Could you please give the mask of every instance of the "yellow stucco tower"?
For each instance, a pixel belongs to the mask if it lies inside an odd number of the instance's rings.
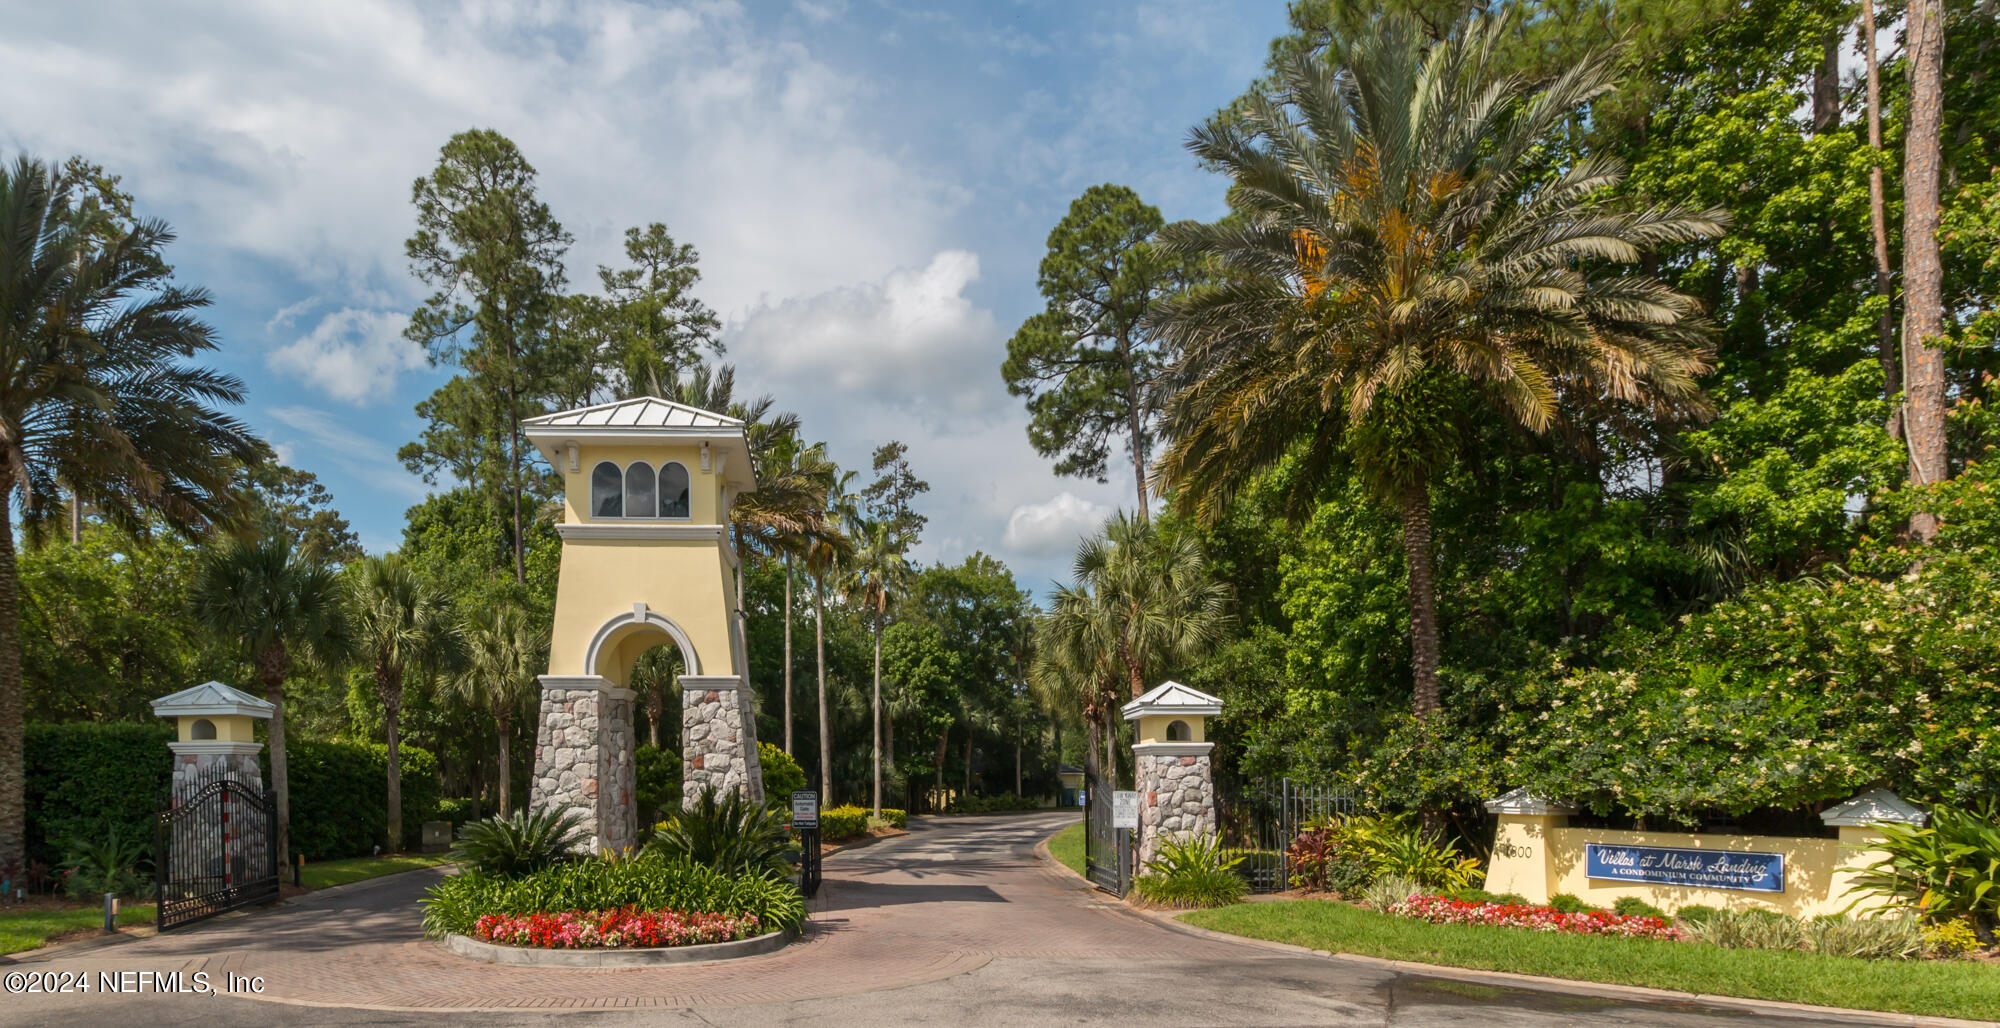
[[[531,807],[566,807],[582,814],[594,850],[622,850],[637,844],[632,668],[641,653],[669,642],[681,653],[683,796],[690,799],[706,789],[736,791],[762,802],[753,702],[747,683],[740,606],[734,587],[736,560],[727,526],[734,497],[757,488],[742,421],[669,401],[644,397],[528,419],[525,434],[564,479],[562,550],[548,674],[543,677]]]

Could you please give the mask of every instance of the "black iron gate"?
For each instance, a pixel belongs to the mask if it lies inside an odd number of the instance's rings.
[[[154,847],[158,928],[164,932],[238,907],[279,898],[275,796],[227,777],[202,784],[169,803],[156,819]]]
[[[1095,775],[1086,777],[1086,804],[1085,858],[1087,878],[1100,888],[1122,897],[1128,889],[1132,875],[1134,850],[1131,829],[1113,828],[1113,792]]]
[[[1306,783],[1287,778],[1252,782],[1233,789],[1223,788],[1218,797],[1219,828],[1224,846],[1244,859],[1237,869],[1247,878],[1254,892],[1277,892],[1289,888],[1288,849],[1300,833],[1318,821],[1355,812],[1356,804],[1352,793],[1344,787]]]

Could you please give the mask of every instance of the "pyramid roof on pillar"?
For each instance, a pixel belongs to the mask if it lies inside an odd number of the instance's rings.
[[[741,420],[658,397],[642,396],[630,399],[595,405],[526,419],[523,423],[529,426],[569,427],[703,429],[742,429],[745,424]]]
[[[163,717],[237,715],[261,718],[271,718],[275,707],[269,702],[217,681],[211,681],[153,700],[151,706],[155,715]]]
[[[562,451],[572,443],[641,443],[668,440],[712,443],[726,461],[728,483],[740,493],[754,491],[757,486],[742,420],[659,397],[643,396],[538,416],[523,420],[524,434],[552,465],[560,463]]]
[[[1924,825],[1930,817],[1927,813],[1904,800],[1894,792],[1883,788],[1872,788],[1857,796],[1825,811],[1821,815],[1823,822],[1832,826],[1864,826],[1882,823]]]
[[[1214,716],[1220,713],[1222,699],[1170,680],[1148,691],[1122,708],[1125,721],[1150,715]]]

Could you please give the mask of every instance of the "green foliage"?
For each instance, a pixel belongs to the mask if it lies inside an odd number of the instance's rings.
[[[1803,950],[1807,945],[1804,924],[1796,919],[1763,911],[1719,911],[1698,924],[1688,924],[1689,937],[1696,941],[1729,948],[1772,950]]]
[[[1591,906],[1572,894],[1561,893],[1551,896],[1547,906],[1562,913],[1581,913],[1601,909]]]
[[[795,885],[775,872],[729,875],[702,864],[651,853],[625,858],[602,856],[558,864],[527,875],[509,876],[474,871],[446,878],[430,890],[423,902],[425,931],[430,935],[469,934],[478,917],[488,914],[518,915],[576,910],[607,910],[621,908],[756,915],[766,930],[794,929],[804,921],[804,902]]]
[[[1342,845],[1366,856],[1373,877],[1394,877],[1409,880],[1422,888],[1447,891],[1471,887],[1483,880],[1484,872],[1477,859],[1462,855],[1455,844],[1401,816],[1356,815],[1339,819],[1332,826]]]
[[[1809,951],[1832,956],[1879,960],[1911,959],[1924,954],[1925,938],[1916,919],[1907,917],[1857,919],[1839,916],[1821,916],[1808,921],[1804,926],[1805,946]]]
[[[1612,912],[1622,917],[1642,916],[1666,919],[1670,916],[1662,909],[1636,897],[1621,897],[1613,903]]]
[[[478,806],[478,801],[469,797],[442,798],[438,801],[433,819],[448,822],[456,827],[474,819],[471,812]]]
[[[145,859],[148,846],[130,839],[115,825],[107,825],[94,834],[82,835],[70,841],[64,863],[64,886],[71,897],[86,900],[95,899],[108,892],[121,896],[136,896],[151,884],[139,870],[140,863]]]
[[[1149,903],[1178,908],[1199,908],[1221,906],[1239,902],[1248,890],[1248,883],[1235,870],[1244,858],[1224,852],[1218,836],[1211,834],[1168,836],[1161,841],[1156,856],[1145,864],[1146,871],[1135,878],[1133,885],[1139,896]]]
[[[1926,952],[1939,957],[1954,957],[1970,953],[1979,947],[1978,936],[1969,921],[1961,919],[1943,922],[1929,922],[1921,924],[1920,929]]]
[[[1719,909],[1711,906],[1695,904],[1678,907],[1674,913],[1674,918],[1689,925],[1699,925],[1705,923],[1719,913]]]
[[[945,813],[964,814],[995,813],[1042,809],[1044,804],[1042,797],[1025,797],[1010,793],[993,795],[956,795],[945,808]]]
[[[885,807],[881,809],[881,821],[889,827],[900,830],[908,828],[908,815],[906,811],[895,808]]]
[[[1372,910],[1386,912],[1411,897],[1427,891],[1418,883],[1401,875],[1390,874],[1372,878],[1362,890],[1362,904]]]
[[[509,816],[497,815],[467,824],[459,831],[455,854],[457,860],[477,872],[513,876],[524,875],[550,867],[562,860],[586,840],[577,811],[546,809],[518,811]]]
[[[806,777],[804,771],[792,756],[773,744],[759,742],[759,754],[765,793],[770,803],[779,806],[788,806],[792,793],[806,788]],[[678,777],[674,793],[678,798]],[[666,810],[667,806],[663,804],[659,809]],[[678,776],[678,763],[676,763],[676,775]]]
[[[645,848],[671,859],[684,859],[726,874],[781,873],[787,868],[783,857],[790,844],[785,814],[773,808],[752,803],[733,790],[719,797],[716,790],[703,790],[691,807],[673,812],[667,820],[656,826]]]
[[[1519,894],[1509,893],[1494,894],[1483,889],[1469,888],[1448,891],[1443,894],[1450,898],[1463,902],[1508,905],[1531,905],[1527,899]]]
[[[1925,826],[1883,823],[1874,827],[1884,838],[1876,846],[1887,855],[1853,876],[1853,887],[1866,895],[1884,896],[1909,906],[1919,917],[1936,922],[1967,918],[1984,937],[1991,938],[2000,913],[2000,809],[1991,803],[1978,810],[1938,805]]]
[[[291,852],[316,861],[368,855],[385,840],[387,819],[386,802],[387,753],[385,744],[342,740],[296,740],[287,747],[291,784]],[[403,838],[420,839],[422,821],[435,820],[438,802],[437,763],[429,751],[409,744],[399,749],[403,775]]]
[[[653,823],[663,820],[679,809],[683,776],[680,752],[675,748],[640,745],[634,751],[636,800],[641,823]],[[767,792],[776,802],[776,794],[771,794],[767,769]]]
[[[153,820],[164,800],[173,769],[167,744],[176,737],[171,725],[155,721],[151,723],[71,723],[29,725],[24,733],[27,800],[27,851],[29,858],[55,866],[65,855],[64,848],[73,840],[99,837],[109,827],[130,843],[150,842]]]
[[[870,809],[851,805],[821,809],[819,823],[822,840],[835,841],[857,837],[866,834],[870,815]]]

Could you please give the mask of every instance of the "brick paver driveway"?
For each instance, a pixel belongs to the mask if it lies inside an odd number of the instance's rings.
[[[1688,1006],[1616,1002],[1439,982],[1360,963],[1290,954],[1184,933],[1137,916],[1033,855],[1034,843],[1075,818],[1070,812],[1020,816],[918,820],[909,836],[831,856],[806,936],[778,953],[735,961],[648,969],[583,970],[516,968],[477,963],[449,954],[421,936],[416,902],[437,872],[416,873],[304,898],[273,911],[226,919],[166,936],[26,961],[4,970],[158,970],[263,977],[259,999],[197,996],[8,997],[7,1023],[269,1024],[273,1019],[322,1023],[427,1023],[452,1010],[479,1024],[542,1021],[552,1009],[597,1010],[621,1022],[640,1012],[650,1022],[865,1024],[1222,1023],[1533,1024],[1592,1022],[1706,1025],[1738,1017]]]

